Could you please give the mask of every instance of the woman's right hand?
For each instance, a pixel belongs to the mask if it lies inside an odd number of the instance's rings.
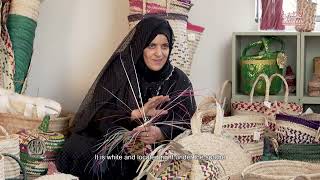
[[[144,112],[146,116],[151,117],[157,116],[164,115],[168,113],[168,111],[163,109],[157,109],[158,106],[170,100],[169,96],[165,96],[161,95],[162,96],[155,96],[149,99],[147,103],[143,104],[145,105],[139,109],[136,109],[131,112],[131,118],[132,120],[137,119],[144,117]]]

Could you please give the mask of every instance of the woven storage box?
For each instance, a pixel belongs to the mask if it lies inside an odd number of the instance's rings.
[[[320,143],[320,121],[318,120],[307,120],[302,117],[297,116],[293,116],[281,114],[277,114],[276,117],[276,126],[277,140],[280,144],[285,143],[303,144],[308,143],[306,144],[313,143]]]
[[[201,130],[202,118],[206,116],[205,112],[197,111],[193,116],[191,122],[192,135],[184,136],[175,139],[174,142],[181,146],[181,152],[189,152],[192,154],[183,154],[190,158],[186,160],[175,161],[166,168],[165,169],[161,168],[161,164],[164,161],[154,160],[150,168],[149,167],[148,179],[190,179],[195,180],[208,178],[209,179],[214,179],[236,177],[243,169],[251,164],[251,157],[236,143],[233,140],[222,135],[222,123],[223,113],[219,104],[217,106],[217,112],[216,123],[214,131],[214,134],[210,133],[202,133]],[[160,172],[160,176],[156,177],[154,176]],[[184,165],[184,172],[181,172]],[[174,176],[178,174],[181,176]],[[165,152],[166,148],[163,149]],[[170,149],[170,147],[166,149]]]
[[[0,125],[0,130],[3,135],[4,133],[4,136],[0,136],[0,154],[4,153],[9,154],[18,158],[19,158],[20,151],[19,150],[19,137],[16,135],[9,135],[7,131],[1,126]],[[14,178],[20,175],[20,169],[19,165],[15,160],[11,158],[6,156],[7,157],[4,157],[4,165],[5,177],[8,178]]]
[[[248,167],[242,172],[242,176],[243,180],[319,180],[320,178],[320,165],[318,164],[309,163],[297,161],[277,160],[275,161],[271,161],[259,162],[252,165]]]
[[[13,115],[5,113],[0,113],[0,125],[6,128],[6,130],[10,133],[16,133],[22,129],[36,129],[41,124],[42,120],[38,119],[33,119],[27,118],[23,116],[17,115]],[[59,132],[64,134],[68,132],[69,126],[69,122],[71,122],[73,118],[73,114],[69,113],[65,113],[60,117],[56,118],[52,117],[50,120],[49,129],[49,131]]]

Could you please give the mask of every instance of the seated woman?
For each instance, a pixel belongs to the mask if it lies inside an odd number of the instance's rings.
[[[169,24],[166,20],[156,17],[151,16],[140,21],[134,29],[130,31],[126,37],[111,57],[98,76],[81,105],[75,117],[75,127],[71,136],[67,140],[61,153],[56,162],[56,166],[60,172],[72,174],[86,180],[91,179],[132,179],[137,175],[136,171],[140,161],[134,160],[116,159],[103,161],[98,167],[95,161],[97,158],[97,150],[104,139],[112,136],[119,132],[119,128],[125,129],[133,134],[138,134],[138,139],[146,145],[153,145],[157,143],[172,139],[189,127],[191,117],[195,111],[196,107],[191,83],[185,73],[170,64],[169,56],[173,46],[173,31]],[[121,155],[123,148],[123,143],[119,143],[108,155]],[[150,122],[146,126],[145,121]]]

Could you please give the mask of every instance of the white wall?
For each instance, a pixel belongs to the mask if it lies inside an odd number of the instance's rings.
[[[47,0],[41,3],[40,16],[38,22],[37,32],[34,47],[34,51],[27,93],[29,95],[51,98],[61,103],[64,109],[68,111],[76,111],[82,100],[98,73],[122,39],[128,31],[127,14],[128,16],[128,0]],[[254,0],[194,0],[194,5],[191,10],[189,19],[194,24],[202,25],[206,28],[194,60],[191,77],[194,87],[198,94],[205,95],[209,92],[216,92],[225,79],[231,79],[231,39],[233,31],[240,31],[255,30],[254,15]]]

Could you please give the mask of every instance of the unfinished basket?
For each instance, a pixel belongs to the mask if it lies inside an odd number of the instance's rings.
[[[0,130],[3,135],[4,133],[4,136],[0,136],[0,154],[6,153],[16,157],[19,159],[20,155],[19,144],[19,139],[18,135],[9,135],[7,131],[1,126],[0,125]],[[4,167],[5,177],[8,178],[14,178],[20,175],[20,168],[18,163],[13,159],[9,157],[5,156],[4,159]]]
[[[243,180],[319,180],[320,178],[320,166],[319,164],[309,163],[298,161],[278,160],[274,160],[276,161],[271,161],[259,162],[252,165],[248,167],[242,172],[242,176]]]

